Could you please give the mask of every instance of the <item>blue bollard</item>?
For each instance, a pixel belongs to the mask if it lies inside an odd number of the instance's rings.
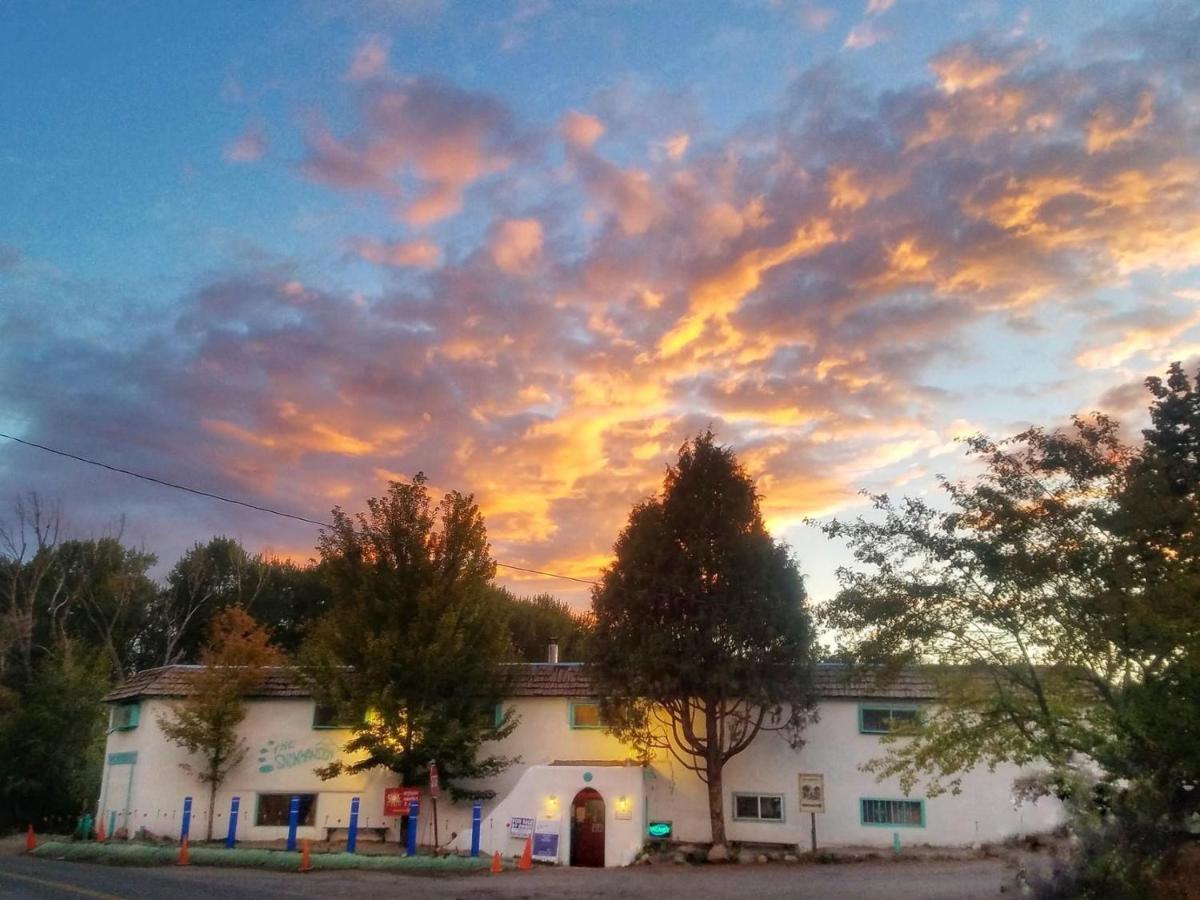
[[[353,797],[351,802],[346,852],[352,854],[356,852],[356,843],[359,813],[360,801],[359,797]]]
[[[231,849],[235,847],[236,841],[236,833],[240,803],[240,798],[236,796],[232,798],[228,830],[225,843],[227,848]]]
[[[297,831],[299,820],[299,812],[300,800],[299,796],[293,796],[290,801],[289,818],[289,828],[286,849],[289,851],[295,851],[297,846]]]
[[[478,857],[480,849],[480,840],[482,809],[482,804],[479,802],[474,802],[472,809],[472,825],[471,848],[470,853],[471,857]]]
[[[407,828],[407,843],[406,852],[408,856],[416,856],[419,807],[418,802],[411,802],[409,809],[409,814]]]
[[[184,798],[184,803],[182,816],[180,838],[180,842],[189,837],[192,806],[192,798],[189,796]]]

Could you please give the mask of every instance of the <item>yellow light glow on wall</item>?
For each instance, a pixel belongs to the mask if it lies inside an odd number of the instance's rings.
[[[615,802],[615,817],[618,819],[630,819],[632,816],[632,804],[631,800],[628,796],[622,795],[617,798]]]

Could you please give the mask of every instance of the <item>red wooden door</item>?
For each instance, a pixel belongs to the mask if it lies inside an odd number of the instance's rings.
[[[571,865],[587,867],[605,867],[605,804],[601,795],[595,789],[587,788],[577,794],[572,804],[571,827]]]

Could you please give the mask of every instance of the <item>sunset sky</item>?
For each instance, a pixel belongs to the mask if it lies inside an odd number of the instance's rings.
[[[475,491],[500,561],[596,578],[631,505],[654,490],[681,442],[709,424],[757,477],[769,526],[792,544],[816,600],[829,596],[842,553],[802,520],[862,510],[860,491],[929,492],[936,474],[966,475],[959,435],[1062,423],[1071,413],[1104,408],[1135,426],[1146,403],[1140,380],[1200,353],[1200,3],[744,0],[722,2],[363,0],[357,2],[11,2],[0,4],[0,432],[320,520],[335,503],[355,511],[393,479],[424,470],[436,488]],[[95,535],[118,526],[169,564],[193,541],[229,533],[251,548],[304,559],[313,554],[315,528],[152,486],[0,440],[0,499],[31,489],[61,502],[73,532]],[[582,585],[505,574],[505,584],[586,603]]]

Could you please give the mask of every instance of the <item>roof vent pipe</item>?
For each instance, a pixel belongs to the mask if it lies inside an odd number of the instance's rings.
[[[557,641],[557,637],[551,637],[549,642],[548,649],[547,660],[549,664],[557,664],[559,661],[559,649]]]

